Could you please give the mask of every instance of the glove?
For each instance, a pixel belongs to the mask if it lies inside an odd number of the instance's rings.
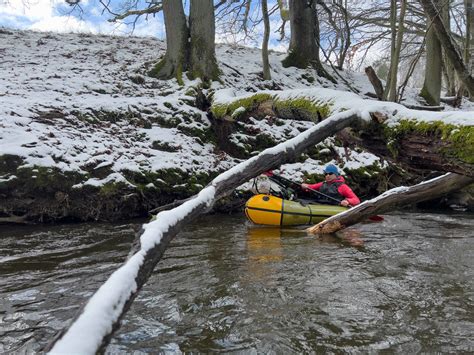
[[[270,171],[263,172],[262,175],[264,175],[268,177],[273,176],[273,174],[272,170],[268,170]]]

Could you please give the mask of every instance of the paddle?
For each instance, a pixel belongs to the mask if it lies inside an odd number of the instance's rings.
[[[264,173],[265,175],[278,184],[283,187],[287,187],[282,183],[286,183],[288,185],[292,185],[300,189],[302,189],[301,185],[274,173],[273,174],[273,170],[268,172]],[[313,193],[326,198],[335,202],[336,202],[338,206],[341,202],[335,198],[334,198],[319,191],[311,188],[310,187],[306,187],[307,190]],[[369,216],[368,219],[372,221],[383,221],[384,219],[382,216],[378,215],[372,215],[374,216]]]
[[[283,182],[287,184],[288,185],[292,185],[298,188],[298,189],[302,189],[301,185],[283,177],[272,172],[268,172],[264,174],[267,176],[273,181],[279,184],[284,187],[287,187],[282,184]],[[329,200],[330,200],[334,201],[338,206],[341,202],[337,199],[323,193],[317,190],[307,187],[307,190],[313,193],[314,194],[318,195],[318,197],[323,197]]]

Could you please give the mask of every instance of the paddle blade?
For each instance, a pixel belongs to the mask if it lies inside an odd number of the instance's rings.
[[[372,221],[378,221],[376,222],[382,221],[385,219],[382,216],[378,215],[371,215],[373,216],[369,216],[368,219]]]

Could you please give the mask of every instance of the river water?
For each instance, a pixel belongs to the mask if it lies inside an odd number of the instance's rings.
[[[376,353],[382,351],[401,353],[474,353],[474,214],[399,213],[385,216],[384,222],[360,224],[337,236],[314,237],[299,230],[256,227],[239,215],[221,215],[205,216],[189,226],[174,239],[152,276],[134,303],[107,349],[107,353],[207,352],[246,353]],[[142,221],[118,224],[87,224],[23,227],[0,227],[0,353],[38,351],[69,319],[126,257],[131,242]]]

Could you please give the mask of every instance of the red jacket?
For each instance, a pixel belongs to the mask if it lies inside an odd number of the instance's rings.
[[[344,179],[342,176],[338,176],[337,178],[329,182],[328,183],[328,184],[337,183],[342,183],[338,188],[338,193],[342,196],[348,201],[351,206],[354,206],[360,204],[360,200],[355,194],[350,187],[346,184]],[[317,190],[319,191],[321,186],[323,185],[323,181],[315,184],[308,184],[308,186],[312,189]]]

